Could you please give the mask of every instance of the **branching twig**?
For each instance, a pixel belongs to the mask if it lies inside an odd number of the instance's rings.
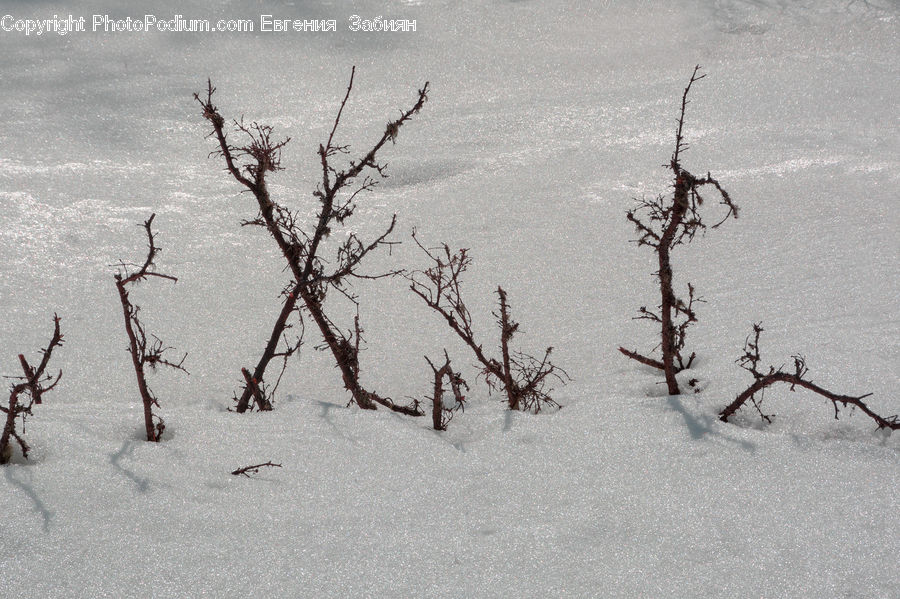
[[[239,468],[231,472],[232,475],[241,475],[245,476],[249,478],[253,474],[257,474],[261,468],[266,467],[282,467],[282,465],[273,463],[270,461],[265,463]]]
[[[627,212],[626,217],[635,227],[638,237],[635,241],[638,245],[651,247],[657,255],[659,268],[656,274],[660,284],[661,301],[659,315],[642,306],[638,318],[651,320],[658,323],[661,329],[661,348],[663,359],[659,362],[637,353],[621,349],[622,353],[642,363],[654,366],[660,362],[665,373],[669,394],[675,395],[680,392],[675,375],[681,370],[689,368],[695,357],[693,353],[685,361],[682,356],[688,326],[698,320],[693,304],[701,299],[694,297],[694,287],[688,283],[689,294],[687,303],[674,294],[670,252],[675,246],[689,243],[697,233],[706,229],[698,209],[704,202],[700,189],[709,185],[718,192],[720,203],[727,208],[726,214],[713,228],[720,226],[730,217],[737,218],[738,209],[725,189],[708,173],[703,177],[697,177],[681,166],[681,154],[688,149],[683,133],[689,91],[694,83],[704,77],[696,66],[683,93],[674,149],[668,168],[672,171],[674,178],[672,198],[660,196],[651,201],[639,200],[637,207]]]
[[[143,402],[145,429],[147,440],[158,442],[165,428],[164,421],[151,410],[154,406],[159,407],[159,403],[147,384],[145,366],[154,369],[158,366],[165,366],[187,373],[183,365],[187,353],[177,361],[171,361],[164,357],[165,352],[173,348],[163,345],[162,341],[153,334],[149,340],[143,325],[138,318],[139,307],[131,303],[127,287],[152,276],[178,282],[176,277],[152,271],[154,260],[160,249],[155,244],[154,235],[151,227],[156,214],[151,214],[150,218],[143,223],[148,239],[148,249],[147,258],[139,269],[130,272],[125,262],[119,262],[119,271],[114,275],[124,316],[126,332],[129,339],[129,351],[137,379],[139,392]]]
[[[755,380],[753,384],[737,396],[735,400],[720,413],[720,420],[726,421],[749,400],[763,419],[768,422],[772,422],[772,416],[764,414],[761,408],[763,391],[768,387],[780,381],[789,385],[793,392],[797,386],[810,390],[826,398],[833,404],[835,420],[839,417],[839,404],[845,407],[857,408],[875,421],[879,429],[900,430],[900,419],[898,415],[883,417],[872,411],[862,400],[872,395],[870,393],[859,396],[851,396],[836,394],[815,384],[807,378],[808,370],[804,358],[798,354],[793,357],[794,364],[792,372],[785,371],[781,368],[777,369],[771,366],[765,374],[758,369],[761,361],[759,345],[759,338],[763,328],[757,322],[753,327],[752,341],[749,335],[745,343],[744,354],[736,361],[740,366],[752,374]]]
[[[23,426],[26,417],[32,415],[32,405],[42,403],[42,395],[55,387],[61,378],[62,370],[56,376],[44,375],[54,349],[62,345],[63,337],[60,331],[60,318],[54,313],[54,332],[48,345],[42,351],[42,358],[37,367],[32,367],[22,353],[18,356],[24,375],[13,379],[22,381],[12,385],[7,407],[0,406],[0,411],[6,414],[5,423],[0,439],[0,464],[5,464],[10,461],[12,454],[11,438],[16,440],[20,447],[23,457],[27,459],[30,448],[16,429],[16,419],[21,415]],[[27,402],[22,396],[27,396]]]
[[[335,143],[335,136],[352,90],[355,73],[355,66],[326,142],[318,147],[321,181],[314,193],[320,205],[312,233],[301,228],[296,214],[271,199],[267,185],[266,174],[280,169],[280,152],[288,140],[272,141],[272,127],[235,122],[235,130],[249,141],[241,147],[228,143],[225,121],[212,101],[215,89],[209,81],[205,98],[194,94],[203,111],[203,115],[211,124],[219,147],[215,153],[223,157],[229,174],[256,197],[259,215],[245,224],[264,226],[277,244],[292,274],[294,288],[270,337],[270,342],[250,380],[258,381],[252,389],[249,382],[237,406],[238,411],[245,411],[250,397],[262,382],[267,363],[279,353],[276,349],[294,302],[302,300],[302,306],[316,324],[341,373],[345,388],[349,391],[353,402],[365,409],[374,409],[378,403],[398,412],[419,415],[418,406],[401,406],[362,387],[359,378],[358,355],[359,335],[354,341],[331,322],[323,308],[329,288],[353,300],[347,288],[348,278],[375,278],[396,275],[399,271],[370,275],[359,272],[360,264],[367,255],[380,247],[394,244],[388,239],[396,224],[395,214],[383,233],[367,244],[352,232],[336,249],[336,259],[331,270],[321,253],[335,225],[342,225],[354,214],[359,197],[376,186],[378,179],[386,176],[385,165],[377,161],[377,154],[388,141],[395,142],[401,127],[421,110],[426,100],[429,86],[426,82],[412,107],[387,124],[383,133],[367,152],[341,168],[334,165],[336,158],[349,154],[349,147]]]
[[[506,293],[500,286],[497,290],[501,312],[496,315],[500,333],[501,360],[489,357],[485,353],[481,344],[476,341],[469,312],[461,296],[460,288],[461,276],[472,262],[465,248],[453,253],[445,243],[437,250],[428,249],[419,241],[414,230],[412,235],[415,242],[434,264],[429,268],[406,275],[412,292],[418,296],[433,310],[442,316],[451,328],[473,352],[480,365],[487,384],[493,390],[499,390],[505,393],[509,409],[538,412],[544,407],[560,407],[549,395],[551,390],[546,388],[548,380],[553,379],[563,383],[569,378],[567,373],[549,360],[552,348],[547,348],[543,357],[538,359],[530,355],[511,351],[509,344],[520,326],[510,318]]]

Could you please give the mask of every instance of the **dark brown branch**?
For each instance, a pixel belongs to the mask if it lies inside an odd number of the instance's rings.
[[[252,397],[261,411],[266,411],[271,410],[271,406],[266,395],[261,388],[259,379],[253,377],[246,368],[242,368],[241,373],[245,381],[244,391],[241,398],[238,402],[237,411],[242,412],[246,410],[249,402],[244,400],[243,396],[248,396]]]
[[[209,78],[206,99],[202,100],[199,94],[195,93],[194,97],[203,109],[203,116],[213,124],[213,130],[212,134],[216,136],[218,142],[221,150],[220,154],[225,160],[227,169],[237,181],[252,191],[254,190],[254,183],[242,176],[239,168],[234,159],[233,152],[234,148],[227,143],[227,136],[224,130],[225,121],[217,109],[212,103],[212,97],[216,90]]]
[[[618,347],[619,351],[626,356],[643,364],[663,371],[665,367],[662,362],[644,356],[634,351],[628,350],[622,347]]]
[[[466,249],[452,252],[446,244],[441,245],[442,253],[437,253],[425,247],[418,239],[414,230],[413,238],[419,247],[433,262],[432,266],[423,271],[416,271],[406,275],[411,291],[419,297],[433,310],[441,315],[458,337],[472,350],[481,366],[487,384],[491,390],[500,390],[505,395],[509,409],[538,412],[545,406],[560,407],[545,390],[548,379],[553,378],[563,383],[568,379],[567,373],[548,360],[553,348],[548,348],[541,360],[527,354],[511,352],[510,342],[520,326],[510,318],[506,292],[499,286],[497,290],[500,307],[497,322],[500,329],[500,361],[485,354],[481,344],[476,341],[469,312],[461,296],[460,287],[462,275],[471,263]]]
[[[129,340],[129,352],[135,372],[140,396],[142,400],[144,413],[145,432],[148,441],[158,442],[165,428],[164,420],[153,413],[153,406],[159,407],[158,401],[150,389],[146,379],[145,366],[154,369],[158,366],[165,366],[188,373],[183,366],[187,353],[176,363],[163,357],[166,351],[174,348],[166,347],[158,337],[152,335],[152,341],[148,341],[146,332],[138,317],[139,308],[130,301],[127,286],[135,284],[149,276],[153,276],[177,282],[177,278],[172,276],[150,271],[154,264],[154,260],[160,249],[156,245],[151,225],[155,217],[153,213],[143,225],[148,238],[148,254],[143,264],[137,271],[129,272],[124,262],[120,262],[120,271],[114,275],[116,285],[123,311],[126,332]]]
[[[696,65],[689,82],[684,90],[681,103],[680,116],[677,127],[675,148],[671,161],[673,165],[679,164],[680,152],[688,148],[683,138],[683,133],[684,117],[688,101],[688,95],[693,83],[705,77],[705,74],[699,75],[700,65]]]
[[[446,430],[450,421],[458,410],[464,410],[465,400],[463,389],[468,391],[469,387],[461,375],[453,370],[446,350],[444,349],[445,361],[441,368],[437,368],[426,355],[425,359],[434,373],[434,381],[432,395],[432,418],[434,430]],[[445,377],[449,383],[455,400],[455,405],[448,408],[444,406],[443,401],[444,390],[443,383]]]
[[[294,286],[294,288],[287,292],[285,302],[275,323],[269,339],[261,357],[251,376],[244,367],[242,373],[245,383],[241,396],[237,398],[235,410],[240,413],[246,412],[250,405],[251,397],[261,412],[271,410],[275,386],[269,393],[262,392],[261,386],[265,372],[271,360],[279,356],[284,358],[282,373],[286,367],[288,358],[299,350],[302,340],[302,335],[295,345],[289,346],[282,352],[278,352],[278,345],[284,334],[285,330],[289,328],[288,319],[291,313],[295,311],[299,292],[298,286]]]
[[[759,323],[754,324],[753,340],[748,336],[743,354],[737,361],[742,367],[753,375],[755,379],[754,383],[736,397],[719,415],[720,420],[727,422],[729,418],[747,402],[751,402],[764,420],[771,422],[771,416],[765,415],[761,409],[761,399],[757,399],[756,394],[778,382],[789,384],[792,391],[798,386],[814,392],[830,400],[833,404],[835,420],[839,418],[839,404],[845,407],[857,408],[875,421],[879,429],[900,430],[900,418],[896,415],[884,418],[873,411],[861,400],[872,395],[852,396],[837,394],[815,384],[805,377],[808,370],[802,356],[794,356],[794,372],[788,372],[770,367],[768,373],[763,374],[759,369],[760,360],[759,337],[763,329]]]
[[[296,215],[270,198],[264,173],[280,169],[280,150],[287,141],[275,142],[271,140],[272,128],[254,123],[250,125],[238,124],[237,131],[250,140],[246,146],[233,146],[228,144],[224,119],[212,102],[213,86],[209,82],[205,100],[194,94],[203,109],[203,115],[211,124],[227,169],[235,179],[254,194],[259,208],[259,216],[245,224],[264,225],[277,244],[294,278],[294,296],[302,300],[303,307],[316,324],[341,373],[342,379],[354,402],[364,409],[374,409],[377,403],[399,412],[419,415],[418,406],[401,406],[362,387],[359,380],[358,355],[358,334],[355,345],[332,323],[325,312],[324,304],[329,288],[353,299],[345,286],[348,278],[375,278],[397,274],[365,275],[358,272],[361,261],[376,248],[393,243],[387,239],[394,229],[396,215],[385,232],[370,243],[364,243],[353,233],[338,247],[336,266],[329,272],[321,255],[322,249],[334,226],[343,224],[355,212],[357,199],[362,192],[371,190],[377,182],[374,176],[385,177],[385,166],[377,162],[377,154],[389,139],[395,141],[400,127],[421,109],[427,99],[428,82],[420,89],[415,104],[397,119],[389,122],[379,140],[360,158],[341,170],[331,162],[335,157],[349,153],[348,147],[335,144],[335,136],[352,90],[355,73],[355,66],[326,142],[318,150],[323,179],[314,193],[320,205],[312,233],[301,229]],[[270,343],[252,378],[261,385],[268,359],[276,354],[271,342],[280,338],[285,320],[280,318],[270,338]],[[249,401],[248,386],[245,390],[238,408]],[[373,175],[357,180],[367,170]],[[282,317],[291,311],[286,307],[282,312]]]
[[[508,310],[507,297],[505,292],[499,285],[497,291],[499,297],[500,309],[500,315],[498,319],[498,324],[500,328],[502,365],[503,387],[506,392],[508,400],[508,407],[512,410],[518,410],[520,406],[521,395],[514,386],[512,376],[509,343],[519,326],[516,322],[512,321],[509,317]]]
[[[232,475],[241,475],[245,476],[249,478],[253,474],[257,474],[261,468],[266,467],[276,467],[280,468],[283,465],[273,463],[270,461],[265,463],[239,468],[231,472]]]
[[[138,270],[128,273],[126,262],[119,262],[120,272],[116,276],[121,278],[122,285],[127,284],[136,283],[148,277],[157,277],[170,280],[177,283],[177,278],[173,276],[154,272],[150,270],[154,265],[155,258],[161,248],[156,246],[154,236],[151,227],[156,214],[154,213],[142,225],[148,237],[148,252],[145,260]]]
[[[9,462],[12,456],[12,447],[9,440],[14,438],[20,447],[23,457],[27,459],[30,448],[16,429],[16,419],[21,416],[23,425],[26,417],[32,414],[32,405],[42,403],[42,395],[51,390],[57,385],[62,375],[61,370],[56,376],[44,375],[54,349],[62,345],[63,339],[60,329],[60,318],[54,313],[54,332],[46,348],[42,349],[42,359],[36,368],[30,366],[23,354],[19,354],[19,360],[23,370],[23,377],[16,377],[22,381],[11,386],[9,401],[6,407],[0,407],[0,411],[6,413],[6,418],[0,438],[0,464],[5,464]],[[23,399],[23,395],[28,397],[27,403]]]
[[[380,246],[388,244],[386,240],[393,231],[396,224],[396,214],[394,214],[385,232],[368,245],[364,247],[355,235],[351,235],[346,242],[339,250],[338,257],[339,266],[332,274],[325,276],[315,277],[310,280],[310,285],[327,284],[338,284],[347,277],[374,279],[399,274],[403,271],[394,271],[379,275],[359,275],[355,269],[366,255]]]
[[[443,317],[451,328],[472,350],[484,371],[501,380],[505,379],[501,363],[485,355],[481,345],[475,339],[469,312],[460,295],[460,277],[471,263],[465,248],[451,254],[448,245],[443,244],[444,258],[436,256],[419,242],[414,231],[412,237],[425,254],[436,263],[426,271],[414,272],[407,276],[411,291],[423,299],[427,305]],[[417,274],[425,277],[426,281],[422,281],[416,278]]]
[[[333,144],[334,136],[338,128],[343,111],[349,99],[352,90],[355,73],[355,65],[351,67],[351,72],[347,88],[333,123],[333,125],[327,141],[325,147],[332,150],[334,148]],[[323,165],[325,168],[325,175],[327,175],[328,169],[327,161],[323,161]]]
[[[688,326],[698,321],[692,305],[695,300],[693,287],[689,284],[689,298],[686,302],[677,297],[673,288],[673,276],[670,252],[678,245],[689,243],[697,233],[706,229],[699,211],[704,200],[699,191],[707,184],[717,190],[721,202],[728,210],[724,218],[713,227],[718,227],[730,217],[737,218],[738,209],[722,186],[709,174],[698,178],[682,167],[680,160],[683,153],[688,147],[684,139],[684,125],[689,93],[694,83],[703,78],[698,64],[683,92],[675,139],[675,145],[668,168],[672,171],[674,179],[671,200],[661,195],[652,201],[641,200],[636,208],[628,211],[625,216],[635,227],[638,237],[635,241],[638,245],[651,247],[657,255],[658,269],[656,274],[660,285],[659,315],[642,307],[639,317],[659,322],[662,363],[669,394],[674,395],[681,393],[675,374],[691,366],[694,358],[694,353],[685,361],[682,356]],[[641,362],[656,367],[650,359],[641,360],[621,349],[621,352]],[[645,220],[637,215],[643,213]]]

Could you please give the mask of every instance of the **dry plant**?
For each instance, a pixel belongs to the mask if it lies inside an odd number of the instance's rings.
[[[670,253],[676,246],[690,243],[696,234],[706,229],[699,210],[704,201],[699,191],[708,185],[719,194],[720,203],[728,209],[725,216],[711,228],[717,228],[731,217],[738,218],[738,208],[716,179],[709,174],[699,178],[682,167],[681,156],[689,147],[682,136],[689,91],[694,83],[704,77],[696,66],[683,93],[677,127],[674,153],[667,167],[674,173],[673,192],[671,197],[661,195],[652,200],[641,200],[637,207],[627,212],[627,217],[634,225],[639,236],[635,242],[640,246],[649,246],[657,255],[659,270],[655,273],[659,281],[661,300],[658,312],[642,306],[636,319],[650,320],[660,325],[662,362],[636,352],[620,347],[622,353],[638,362],[664,370],[669,395],[676,395],[680,393],[676,377],[677,372],[690,367],[695,356],[692,352],[688,359],[683,358],[687,328],[696,321],[695,303],[702,301],[695,293],[694,287],[689,283],[687,300],[675,296]]]
[[[780,382],[788,384],[792,392],[798,386],[814,392],[828,399],[833,405],[835,419],[839,418],[840,406],[858,409],[875,421],[879,429],[896,430],[900,427],[900,418],[896,415],[885,418],[872,411],[862,400],[869,397],[871,393],[858,396],[851,396],[836,394],[813,383],[808,377],[808,369],[802,355],[793,356],[793,371],[786,371],[781,367],[777,369],[770,366],[767,372],[761,372],[760,367],[761,359],[759,343],[760,334],[764,331],[760,323],[754,323],[752,336],[747,336],[743,354],[736,362],[754,377],[754,383],[741,393],[719,414],[720,420],[727,422],[732,415],[749,401],[762,419],[770,424],[774,415],[763,413],[762,406],[764,390],[775,383]]]
[[[213,153],[222,157],[231,176],[255,197],[258,207],[258,215],[242,224],[265,228],[279,247],[293,278],[286,294],[286,300],[265,351],[253,373],[244,372],[246,385],[236,407],[239,412],[245,411],[252,395],[262,410],[272,404],[260,390],[268,362],[279,354],[286,360],[299,346],[299,340],[279,353],[276,349],[287,325],[287,319],[298,302],[315,323],[322,336],[324,345],[331,353],[353,402],[363,409],[375,409],[378,404],[409,415],[422,415],[417,405],[401,405],[364,388],[360,381],[359,356],[362,330],[358,310],[352,330],[344,330],[330,319],[324,307],[328,293],[331,289],[359,306],[348,284],[354,279],[372,279],[399,274],[394,272],[371,275],[360,273],[360,264],[370,252],[393,243],[388,239],[396,223],[395,214],[384,231],[373,240],[364,241],[353,231],[335,249],[333,262],[323,256],[332,228],[343,225],[354,215],[362,193],[372,190],[386,174],[384,165],[376,156],[388,142],[395,143],[401,127],[420,111],[427,99],[428,82],[419,90],[414,104],[388,123],[370,149],[341,167],[336,165],[340,158],[350,154],[350,148],[337,142],[335,138],[343,111],[352,92],[355,67],[327,139],[318,149],[318,160],[321,170],[321,181],[313,194],[319,202],[317,217],[309,228],[303,228],[300,211],[293,211],[270,197],[267,174],[281,170],[281,150],[289,140],[275,140],[271,126],[234,120],[230,128],[213,102],[214,87],[209,82],[205,97],[195,96],[212,128],[211,136],[218,141],[218,149]],[[232,130],[243,140],[239,146],[229,142],[227,128]]]
[[[407,274],[411,290],[431,308],[443,317],[451,328],[473,352],[481,367],[481,374],[492,391],[501,391],[506,397],[508,409],[539,412],[545,407],[559,408],[559,404],[550,396],[549,382],[553,380],[563,383],[569,378],[566,372],[549,361],[553,347],[548,347],[541,359],[528,354],[511,350],[510,344],[520,325],[510,317],[506,292],[498,285],[499,313],[494,313],[500,332],[500,359],[489,357],[485,354],[481,344],[476,341],[471,316],[462,297],[460,286],[462,275],[472,263],[467,248],[452,252],[445,243],[438,249],[429,249],[421,244],[413,231],[413,239],[433,264],[428,269]]]
[[[449,423],[457,411],[464,411],[466,399],[462,389],[469,390],[468,385],[461,375],[452,368],[449,356],[444,350],[445,362],[439,369],[426,355],[425,359],[432,370],[434,375],[434,380],[431,398],[432,404],[432,420],[434,430],[446,430]],[[444,405],[444,382],[445,378],[449,384],[455,403],[449,406]]]
[[[231,472],[232,475],[238,476],[242,475],[251,479],[251,475],[259,473],[260,469],[266,467],[275,467],[280,468],[283,466],[269,461],[268,462],[239,468]]]
[[[62,345],[63,337],[60,331],[60,318],[54,314],[54,332],[46,348],[41,350],[42,358],[37,367],[31,366],[22,353],[17,355],[24,374],[18,377],[7,377],[20,381],[11,386],[7,407],[0,406],[0,410],[6,414],[6,421],[0,439],[0,464],[6,464],[11,460],[12,452],[11,439],[15,439],[21,450],[23,458],[27,458],[30,448],[16,427],[16,419],[21,417],[23,430],[26,417],[32,415],[32,407],[36,404],[41,404],[43,394],[53,389],[58,383],[62,375],[61,371],[54,377],[45,373],[54,349]]]
[[[175,348],[164,345],[160,338],[151,334],[149,338],[145,329],[138,317],[140,307],[131,303],[128,288],[152,276],[177,282],[177,277],[156,272],[154,261],[161,248],[156,246],[152,226],[156,214],[152,214],[143,224],[148,238],[148,253],[142,265],[121,262],[117,265],[119,270],[114,276],[122,307],[129,344],[128,350],[131,357],[143,406],[145,430],[148,441],[159,442],[166,425],[163,419],[153,412],[154,407],[159,407],[158,400],[148,386],[146,378],[146,368],[154,370],[159,366],[169,367],[187,373],[183,365],[186,353],[177,362],[171,361],[164,356],[166,352]]]

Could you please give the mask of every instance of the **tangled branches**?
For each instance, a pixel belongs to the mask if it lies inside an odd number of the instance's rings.
[[[63,336],[60,331],[60,318],[54,314],[54,331],[49,343],[42,351],[42,359],[36,368],[30,365],[22,353],[18,355],[24,376],[12,378],[21,381],[12,385],[7,407],[0,406],[0,410],[6,414],[6,421],[0,439],[0,464],[7,464],[12,456],[12,447],[9,439],[15,439],[21,449],[23,457],[27,458],[30,447],[16,429],[16,419],[21,416],[23,424],[27,416],[32,415],[33,405],[42,403],[43,394],[53,389],[58,383],[62,375],[61,371],[54,377],[45,373],[54,348],[61,346],[63,342]]]
[[[237,406],[238,411],[246,410],[251,394],[260,403],[260,387],[268,361],[279,354],[275,349],[286,325],[288,315],[298,300],[317,326],[341,373],[344,385],[351,395],[351,401],[364,409],[375,409],[377,404],[411,415],[421,415],[417,406],[402,406],[361,386],[358,356],[360,343],[358,315],[352,333],[346,333],[332,322],[326,313],[324,305],[329,290],[334,290],[356,304],[357,300],[347,285],[350,279],[372,279],[399,274],[395,271],[374,275],[363,274],[358,269],[365,256],[383,246],[393,244],[388,239],[396,224],[395,214],[382,234],[367,243],[351,231],[338,246],[333,263],[326,261],[322,254],[333,227],[343,225],[354,213],[362,193],[371,190],[385,174],[385,165],[378,161],[377,154],[388,142],[395,143],[401,127],[420,111],[427,99],[428,82],[419,90],[415,103],[395,120],[389,121],[381,135],[368,151],[341,168],[335,166],[335,160],[350,153],[349,147],[335,142],[335,136],[353,87],[355,66],[326,142],[319,145],[318,154],[321,171],[321,181],[313,194],[318,200],[319,208],[312,231],[301,226],[299,213],[292,211],[272,199],[268,190],[266,174],[280,170],[281,150],[289,140],[274,141],[272,127],[255,123],[247,125],[242,121],[234,121],[234,131],[248,141],[243,145],[234,145],[228,142],[224,119],[212,101],[215,89],[209,81],[205,98],[194,94],[203,111],[203,116],[213,127],[211,135],[218,141],[218,149],[213,153],[224,158],[227,170],[235,180],[252,193],[258,204],[259,215],[243,224],[264,227],[278,246],[293,277],[292,290],[270,337],[270,342],[252,375],[245,378],[247,383]],[[282,357],[296,350],[289,348]]]
[[[550,396],[549,381],[554,380],[565,383],[568,378],[567,372],[550,362],[551,347],[547,348],[542,358],[510,350],[510,344],[520,325],[510,317],[506,292],[498,285],[499,313],[495,315],[500,332],[501,360],[485,355],[481,344],[476,341],[470,313],[465,304],[460,291],[461,276],[472,262],[465,248],[453,253],[445,243],[439,250],[430,250],[420,243],[414,231],[413,238],[422,251],[430,258],[433,264],[429,268],[407,275],[411,291],[421,298],[430,308],[442,316],[451,328],[473,352],[481,367],[481,374],[491,390],[502,391],[505,395],[509,409],[538,412],[545,407],[559,408],[559,404]]]

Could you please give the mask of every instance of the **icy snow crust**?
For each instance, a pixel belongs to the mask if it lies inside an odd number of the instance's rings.
[[[900,94],[900,5],[886,0],[660,2],[428,1],[414,2],[204,3],[99,4],[89,12],[198,18],[334,18],[335,34],[89,34],[32,38],[0,32],[0,265],[0,373],[16,375],[18,352],[33,354],[50,338],[52,313],[59,312],[67,342],[52,361],[65,375],[24,429],[33,454],[0,470],[0,597],[899,597],[900,446],[859,413],[835,420],[825,399],[776,387],[766,397],[776,422],[763,427],[749,411],[724,425],[715,416],[750,380],[734,363],[753,321],[764,322],[763,356],[777,367],[801,351],[817,383],[843,393],[873,392],[872,407],[887,415],[898,412],[900,257],[898,98]],[[291,363],[272,413],[239,416],[226,411],[242,367],[255,364],[279,308],[278,293],[287,280],[275,246],[262,232],[237,225],[255,214],[252,200],[225,176],[192,95],[212,77],[223,114],[261,120],[292,138],[271,189],[279,201],[313,215],[317,144],[324,140],[354,63],[358,78],[338,136],[361,151],[429,79],[432,99],[384,155],[391,177],[364,201],[350,225],[364,236],[378,233],[397,212],[401,241],[415,225],[425,241],[469,248],[476,261],[464,284],[484,347],[497,345],[492,315],[497,283],[508,289],[523,348],[538,353],[548,344],[575,381],[555,393],[564,410],[537,417],[509,412],[476,381],[471,356],[398,280],[358,284],[368,344],[362,358],[365,385],[395,399],[427,393],[430,373],[422,355],[437,357],[445,347],[473,385],[469,408],[440,435],[425,420],[347,408],[338,375],[311,330],[299,361]],[[618,344],[648,352],[655,344],[653,327],[631,318],[639,306],[655,304],[652,255],[636,246],[624,212],[640,197],[664,193],[680,94],[697,62],[709,74],[691,92],[683,166],[696,173],[713,172],[743,209],[740,218],[675,252],[676,289],[691,281],[706,301],[688,339],[702,393],[666,398],[660,375],[619,355]],[[133,292],[149,329],[188,353],[189,377],[167,372],[152,379],[169,433],[160,445],[140,441],[140,414],[110,264],[143,256],[142,221],[155,211],[160,270],[180,277],[177,285],[152,280]],[[415,33],[367,34],[346,31],[349,15],[416,19]],[[40,19],[82,10],[66,4],[1,2],[0,13]],[[412,243],[370,259],[367,270],[425,266]],[[230,476],[234,468],[271,460],[284,465],[249,478]],[[352,313],[334,299],[335,320]]]

